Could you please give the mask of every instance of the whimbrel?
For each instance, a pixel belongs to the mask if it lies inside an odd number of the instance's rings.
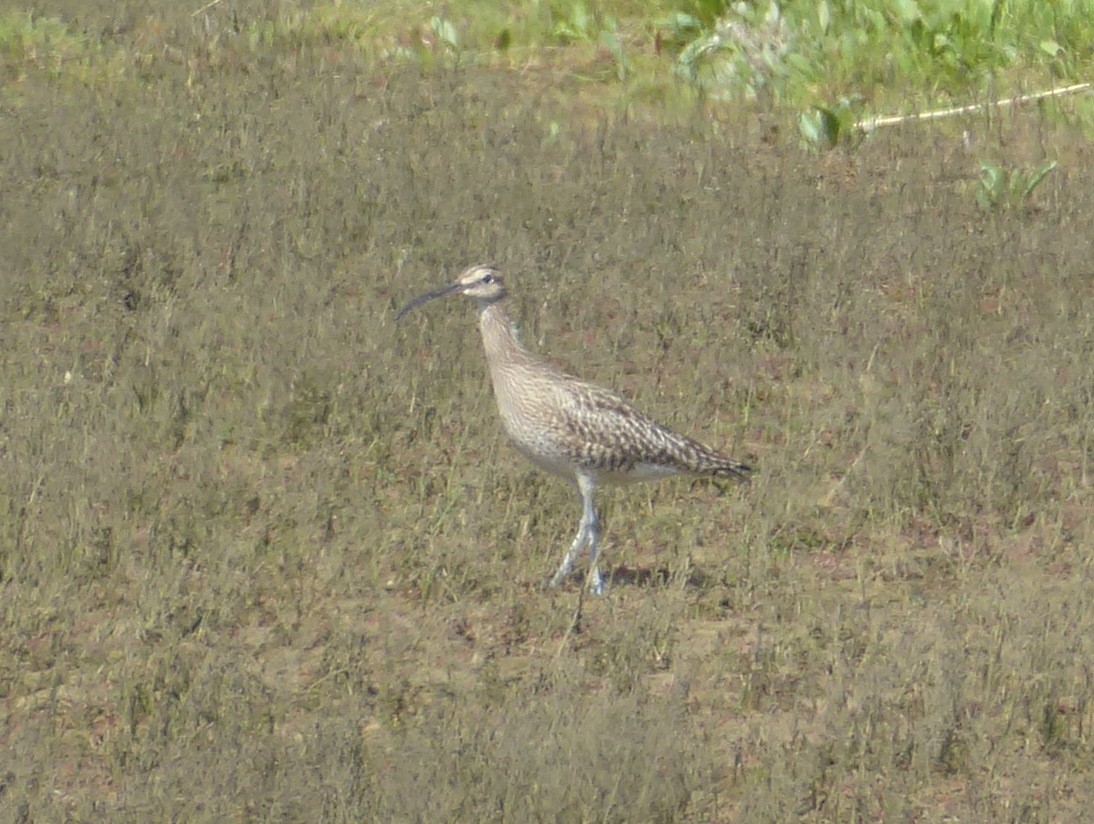
[[[417,306],[434,299],[459,294],[472,298],[478,306],[481,334],[501,421],[514,447],[542,469],[570,480],[581,494],[583,509],[578,531],[550,583],[554,587],[567,576],[583,547],[589,551],[589,589],[598,594],[604,590],[598,562],[601,527],[593,496],[598,485],[655,479],[675,475],[726,477],[747,482],[751,467],[714,451],[692,439],[665,428],[614,393],[564,373],[523,347],[507,311],[508,295],[499,272],[489,265],[471,265],[452,283],[412,299],[396,314],[396,321]]]

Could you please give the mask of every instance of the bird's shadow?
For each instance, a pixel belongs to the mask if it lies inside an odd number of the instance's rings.
[[[663,589],[680,584],[681,574],[665,565],[632,567],[625,564],[620,564],[603,572],[606,592],[621,586],[627,586],[648,589]],[[683,582],[686,588],[697,589],[708,589],[714,580],[710,575],[695,567],[688,570]],[[573,572],[563,586],[577,585],[581,587],[585,583],[585,572]]]
[[[625,585],[646,588],[664,588],[681,583],[681,577],[684,586],[690,588],[705,589],[711,584],[711,577],[697,567],[690,568],[684,577],[679,570],[674,570],[665,565],[631,567],[625,564],[618,564],[606,576],[606,581],[609,587],[613,585]]]

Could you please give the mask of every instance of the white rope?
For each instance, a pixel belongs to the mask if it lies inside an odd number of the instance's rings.
[[[990,103],[975,104],[908,115],[898,115],[864,119],[856,123],[856,128],[868,133],[879,127],[893,125],[911,121],[924,121],[984,110],[990,106],[1004,107],[1019,103],[1029,102],[1045,98],[1059,96],[1092,89],[1094,83],[1084,82],[1054,89],[1022,95]]]

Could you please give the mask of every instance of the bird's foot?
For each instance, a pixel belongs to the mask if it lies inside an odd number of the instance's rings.
[[[558,587],[568,576],[571,573],[569,569],[560,568],[549,580],[547,583],[547,587],[552,588]]]
[[[605,585],[598,568],[593,568],[586,577],[586,582],[590,593],[597,595],[602,595],[605,589]],[[560,569],[552,576],[546,584],[546,588],[556,588],[568,578],[572,570],[568,569]]]
[[[604,594],[604,583],[597,567],[593,567],[590,572],[588,578],[588,586],[591,593],[598,596]]]

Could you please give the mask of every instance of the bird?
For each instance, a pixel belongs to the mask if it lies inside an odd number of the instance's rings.
[[[588,587],[596,595],[604,593],[604,581],[598,566],[602,524],[594,499],[598,486],[656,479],[677,475],[722,478],[748,483],[752,468],[660,424],[614,392],[568,374],[525,348],[507,308],[511,299],[499,270],[491,265],[477,264],[467,267],[453,282],[415,297],[396,312],[396,323],[423,303],[458,294],[470,299],[477,305],[483,345],[502,425],[514,447],[542,470],[569,480],[581,495],[582,513],[577,532],[549,584],[555,587],[568,577],[579,554],[586,549],[589,557]]]

